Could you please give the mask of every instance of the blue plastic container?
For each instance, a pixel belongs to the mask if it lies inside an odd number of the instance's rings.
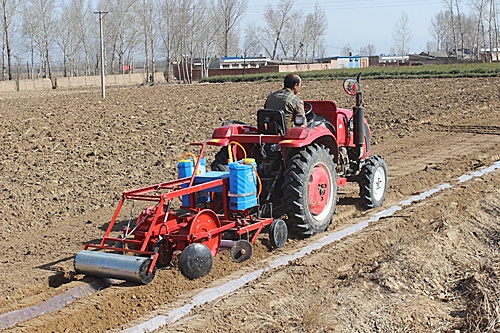
[[[257,182],[255,168],[256,164],[253,160],[247,159],[246,163],[242,161],[233,162],[229,163],[229,184],[230,210],[244,210],[253,207],[257,205]]]
[[[191,159],[186,160],[180,160],[177,166],[178,170],[178,179],[182,178],[191,177],[193,173],[195,165],[194,161]],[[204,192],[196,193],[197,200],[196,198],[197,203],[206,202],[208,201],[208,193]],[[207,159],[203,158],[200,160],[200,164],[198,168],[198,174],[202,174],[206,173],[206,160]],[[182,206],[190,206],[190,195],[183,195],[182,198]],[[185,184],[180,187],[184,188],[189,185]]]
[[[219,171],[210,171],[196,176],[194,181],[194,185],[196,185],[212,181],[219,179],[222,179],[229,178],[229,172]],[[221,185],[222,186],[218,186],[211,188],[208,189],[209,192],[222,192],[223,190],[223,186]]]

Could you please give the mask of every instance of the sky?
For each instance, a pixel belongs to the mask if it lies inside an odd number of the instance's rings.
[[[442,0],[360,0],[356,1],[324,0],[296,0],[293,4],[293,9],[302,11],[306,14],[313,12],[316,1],[325,12],[328,23],[327,33],[325,37],[326,51],[326,56],[340,55],[341,49],[348,43],[355,52],[361,47],[371,44],[375,46],[377,54],[388,54],[394,45],[393,34],[394,27],[400,19],[403,12],[408,16],[408,21],[413,37],[409,44],[409,53],[419,53],[425,50],[426,43],[432,39],[429,33],[430,22],[433,16],[446,8]],[[263,19],[263,14],[267,5],[272,3],[274,8],[279,1],[261,0],[249,0],[246,14],[241,23],[242,32],[247,24],[254,22],[258,25]]]

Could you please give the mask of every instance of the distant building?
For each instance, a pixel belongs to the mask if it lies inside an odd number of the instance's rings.
[[[486,62],[495,62],[500,61],[500,49],[496,48],[491,49],[489,48],[481,48],[480,51],[480,55],[482,60]]]
[[[436,52],[422,52],[419,54],[409,54],[409,61],[410,65],[427,65],[440,64],[444,64],[456,61],[456,58],[451,59],[447,53],[443,51]]]
[[[330,69],[334,68],[331,62],[325,63],[302,63],[298,61],[290,60],[274,60],[264,57],[221,57],[211,61],[209,69],[209,76],[228,75],[250,74],[271,73],[295,72]]]
[[[263,56],[257,57],[226,57],[206,59],[184,59],[184,61],[179,63],[173,62],[172,67],[173,76],[177,79],[182,80],[186,75],[186,68],[194,81],[202,79],[202,67],[203,63],[208,64],[208,76],[236,75],[247,74],[276,73],[293,72],[337,69],[346,68],[364,68],[368,67],[373,63],[379,63],[372,60],[379,57],[357,56],[336,56],[327,58],[315,59],[313,63],[302,63],[298,61],[288,60],[273,60]]]
[[[334,56],[336,57],[331,57],[316,59],[315,60],[316,63],[326,64],[330,64],[329,69],[352,68],[364,68],[369,67],[370,62],[368,56]]]
[[[379,56],[379,65],[382,66],[394,66],[403,65],[401,64],[407,65],[409,62],[409,55],[383,55],[383,54]]]
[[[265,57],[222,57],[218,58],[211,62],[209,69],[243,69],[258,68],[263,67],[268,65],[271,60]]]

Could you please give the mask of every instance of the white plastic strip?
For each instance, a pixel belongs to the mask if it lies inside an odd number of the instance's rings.
[[[461,183],[469,180],[475,177],[479,177],[485,174],[495,171],[496,169],[500,169],[500,161],[496,161],[494,164],[487,168],[477,171],[473,172],[468,175],[464,175],[460,177],[459,178],[459,183]]]
[[[128,333],[150,332],[160,328],[165,325],[173,324],[191,311],[195,307],[212,301],[233,292],[247,283],[256,279],[262,274],[277,267],[286,265],[291,261],[303,257],[308,254],[325,246],[357,232],[365,228],[371,223],[376,222],[383,218],[391,216],[398,211],[415,202],[420,201],[443,190],[454,186],[446,183],[440,185],[433,189],[424,192],[402,201],[397,205],[391,207],[376,214],[372,217],[357,224],[326,236],[314,243],[306,246],[294,254],[284,256],[273,261],[265,268],[246,274],[239,278],[228,282],[220,286],[207,289],[194,296],[190,302],[182,307],[170,311],[165,315],[160,315],[138,325],[124,330],[121,332]],[[500,161],[497,161],[491,166],[480,171],[476,171],[469,174],[459,177],[459,183],[490,173],[500,168]]]
[[[109,286],[109,280],[103,280],[103,282],[87,284],[72,288],[64,293],[56,296],[46,301],[36,305],[22,309],[13,311],[0,315],[0,330],[1,330],[11,327],[20,322],[28,320],[46,313],[49,313],[63,308],[68,304],[79,298],[92,294],[96,291]]]

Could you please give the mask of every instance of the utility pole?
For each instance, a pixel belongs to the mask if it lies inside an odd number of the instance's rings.
[[[104,100],[105,96],[105,55],[104,48],[103,27],[103,19],[108,12],[98,11],[99,12],[94,12],[94,14],[99,14],[100,34],[100,42],[101,60],[100,64],[101,74],[101,87],[102,97]]]
[[[246,55],[247,54],[243,53],[243,61],[244,59],[243,68],[243,73],[245,76],[246,72]]]

